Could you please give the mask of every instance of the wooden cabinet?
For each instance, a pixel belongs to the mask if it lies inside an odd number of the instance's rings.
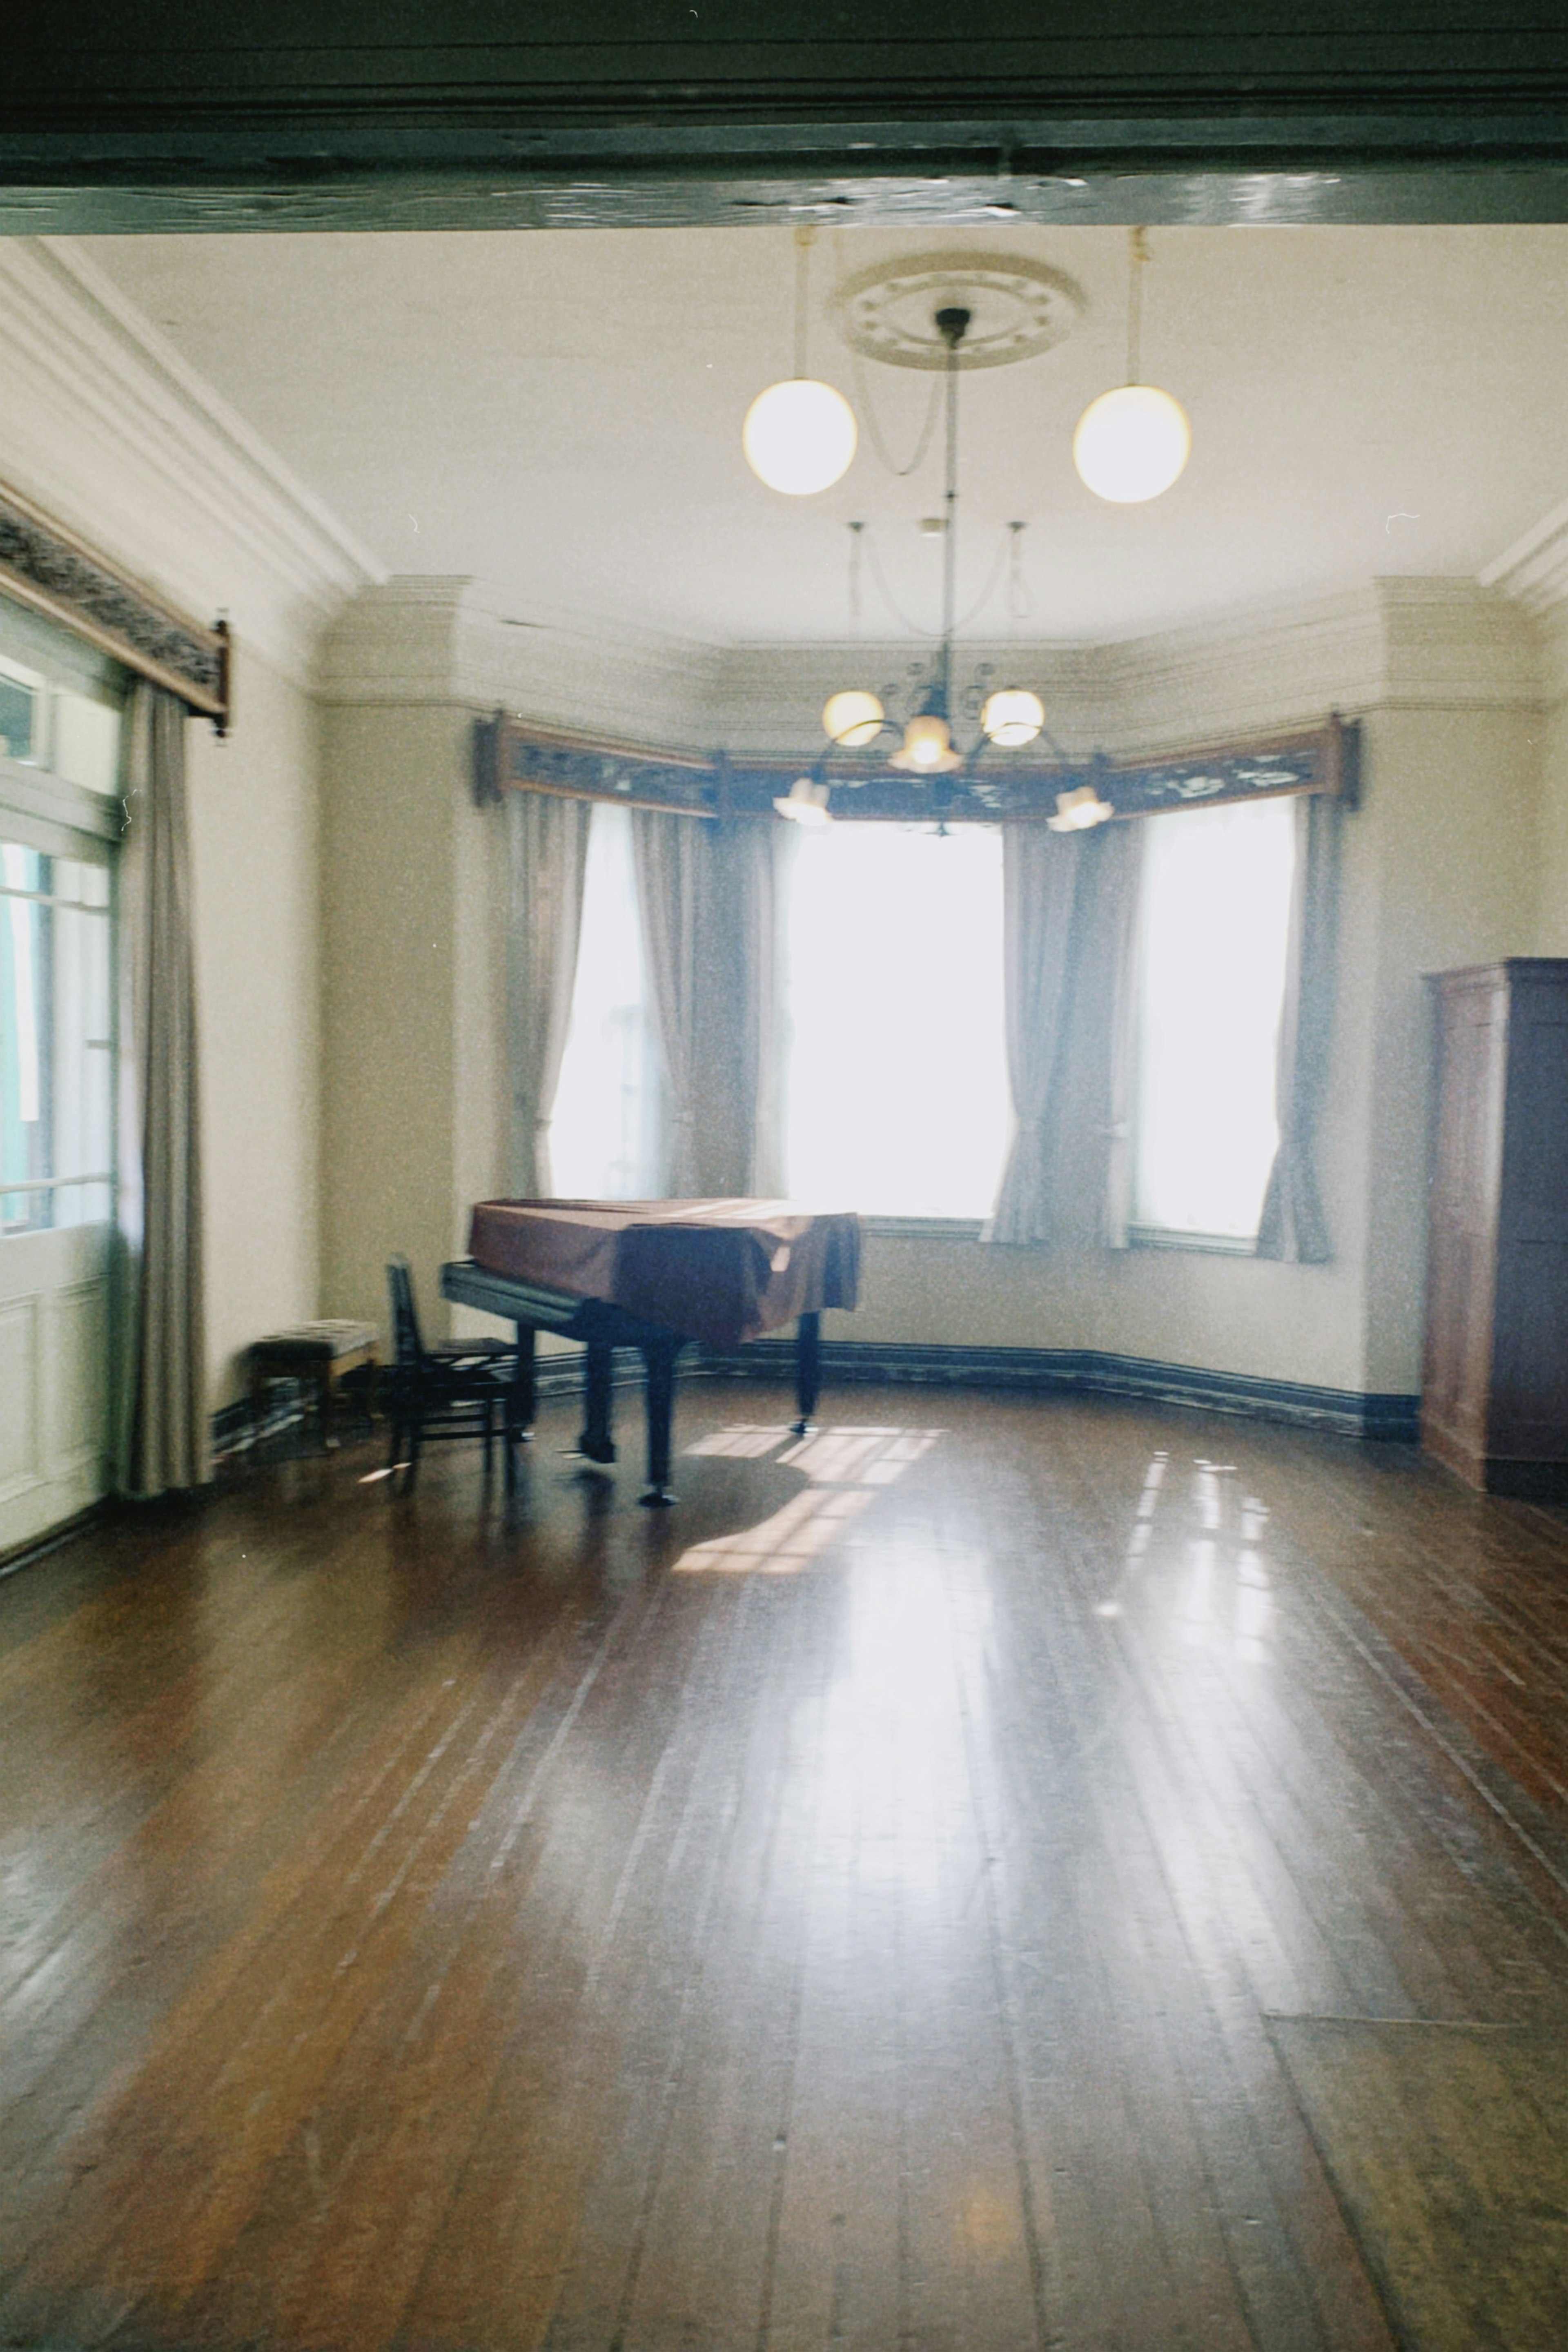
[[[1478,1488],[1542,1500],[1568,1499],[1568,960],[1514,960],[1436,977],[1436,1099],[1429,1222],[1426,1323],[1421,1424],[1424,1445]]]

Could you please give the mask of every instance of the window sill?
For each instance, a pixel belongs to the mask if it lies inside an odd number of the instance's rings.
[[[877,1238],[916,1239],[929,1241],[978,1241],[984,1229],[984,1220],[938,1217],[921,1217],[867,1214],[860,1219],[863,1234]]]
[[[1136,1249],[1163,1249],[1247,1258],[1257,1257],[1256,1237],[1243,1238],[1142,1226],[1129,1227],[1128,1246]]]

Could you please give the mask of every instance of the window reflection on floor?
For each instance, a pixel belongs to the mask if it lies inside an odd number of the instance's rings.
[[[1179,1479],[1166,1484],[1171,1457],[1163,1450],[1152,1455],[1142,1486],[1117,1582],[1094,1608],[1100,1618],[1112,1621],[1128,1613],[1135,1600],[1159,1594],[1173,1609],[1182,1641],[1196,1649],[1224,1648],[1241,1660],[1258,1664],[1268,1660],[1274,1619],[1270,1563],[1262,1545],[1270,1513],[1257,1496],[1237,1495],[1234,1465],[1196,1458],[1184,1491]]]
[[[878,1491],[891,1484],[934,1445],[943,1432],[894,1427],[831,1427],[797,1439],[787,1427],[739,1424],[712,1433],[686,1449],[688,1454],[748,1459],[773,1458],[781,1465],[804,1472],[812,1483],[760,1525],[691,1547],[674,1564],[676,1571],[794,1573],[816,1559],[860,1512]]]

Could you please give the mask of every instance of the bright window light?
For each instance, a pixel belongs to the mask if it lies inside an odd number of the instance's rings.
[[[629,811],[600,803],[593,810],[585,875],[583,918],[570,1026],[549,1139],[554,1194],[582,1200],[657,1198],[662,1181],[662,1066],[647,983]]]
[[[49,855],[18,843],[0,841],[0,1235],[105,1221],[110,1213],[113,1158],[109,869],[92,860]]]
[[[788,1192],[801,1201],[887,1214],[981,1217],[990,1214],[1001,1172],[1010,1118],[1005,1061],[1002,949],[1002,845],[996,829],[964,825],[947,837],[878,824],[844,824],[801,838],[794,857],[787,921],[787,1082],[784,1132]]]
[[[1286,974],[1289,919],[1296,841],[1294,802],[1280,800],[1172,813],[1146,820],[1140,918],[1133,1223],[1140,1227],[1243,1240],[1255,1238],[1279,1136],[1275,1112],[1277,1046]]]

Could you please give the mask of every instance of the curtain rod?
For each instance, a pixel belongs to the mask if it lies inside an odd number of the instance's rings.
[[[157,597],[111,561],[71,533],[19,493],[0,483],[0,592],[45,616],[134,673],[177,696],[190,709],[213,719],[220,735],[229,720],[232,641],[226,621],[205,627]]]

